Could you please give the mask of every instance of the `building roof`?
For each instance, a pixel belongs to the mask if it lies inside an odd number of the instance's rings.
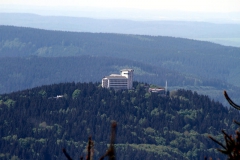
[[[119,74],[112,74],[109,76],[122,76]]]
[[[117,76],[113,76],[109,75],[111,76],[107,76],[104,78],[113,79],[128,79],[124,76],[119,76],[121,75]]]

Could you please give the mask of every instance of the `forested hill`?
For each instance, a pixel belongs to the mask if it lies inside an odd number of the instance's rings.
[[[0,58],[0,75],[5,75],[0,78],[0,94],[34,87],[49,84],[65,82],[100,82],[103,77],[109,75],[113,73],[119,73],[121,69],[126,68],[134,68],[134,80],[162,86],[165,86],[166,79],[171,86],[176,86],[193,85],[199,83],[203,86],[210,86],[218,88],[225,88],[229,87],[227,84],[220,81],[211,81],[205,80],[197,83],[194,77],[186,77],[181,74],[167,69],[146,64],[131,60],[125,59],[106,57],[91,56],[83,55],[84,56],[72,57],[39,57],[35,56],[18,58],[19,57],[14,57],[10,58],[6,57],[4,58]]]
[[[9,94],[4,94],[0,96],[0,157],[3,159],[44,159],[48,160],[53,159],[66,159],[61,151],[64,146],[74,159],[87,155],[85,151],[88,137],[91,134],[94,141],[94,159],[97,159],[105,153],[109,142],[110,130],[110,124],[114,119],[118,123],[116,145],[117,159],[185,159],[196,160],[204,159],[204,156],[210,156],[214,159],[218,158],[222,159],[227,158],[215,151],[216,145],[206,137],[210,134],[219,139],[223,138],[220,132],[223,128],[229,133],[233,133],[237,127],[233,124],[232,119],[239,120],[239,113],[232,109],[227,109],[220,104],[211,100],[206,96],[199,95],[190,91],[180,90],[170,93],[170,96],[165,96],[153,93],[151,94],[146,91],[149,84],[134,82],[134,90],[125,90],[117,91],[101,88],[99,83],[65,83],[42,86]],[[63,98],[56,98],[57,95],[63,95]]]
[[[240,88],[218,80],[210,80],[206,79],[202,80],[196,80],[196,78],[192,76],[186,76],[183,74],[169,70],[164,68],[126,59],[115,58],[83,55],[84,56],[70,57],[39,57],[35,56],[25,57],[8,57],[0,58],[0,75],[4,75],[0,79],[0,94],[5,93],[9,93],[11,92],[48,84],[68,82],[100,82],[103,77],[115,73],[119,73],[122,68],[130,68],[134,69],[134,80],[160,86],[165,86],[166,80],[167,80],[169,89],[174,90],[177,88],[183,88],[197,89],[200,93],[208,95],[212,98],[221,102],[224,102],[222,98],[222,90],[227,89],[234,99],[239,98],[236,93],[240,92]]]
[[[215,23],[212,21],[209,23],[197,21],[168,21],[164,20],[156,21],[144,21],[117,19],[96,19],[84,17],[49,16],[42,16],[34,14],[24,13],[0,13],[0,25],[7,25],[20,26],[52,30],[73,31],[77,32],[108,33],[132,34],[145,35],[152,35],[159,36],[157,35],[176,37],[181,37],[193,39],[202,39],[226,45],[236,46],[240,46],[239,42],[240,32],[240,24],[226,23],[223,22],[219,23]],[[236,16],[240,13],[236,13],[232,16]],[[228,17],[232,17],[229,14]],[[227,16],[225,14],[222,16]]]
[[[37,29],[6,26],[0,26],[0,57],[19,57],[33,55],[49,57],[91,55],[124,58],[141,62],[156,66],[162,67],[195,77],[197,79],[205,78],[210,79],[218,79],[235,85],[240,86],[239,77],[240,67],[238,67],[240,56],[240,48],[223,46],[208,42],[198,41],[180,38],[157,36],[131,35],[99,33],[82,33],[72,32],[50,31]]]

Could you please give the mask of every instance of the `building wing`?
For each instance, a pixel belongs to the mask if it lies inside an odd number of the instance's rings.
[[[133,77],[133,70],[131,69],[123,69],[125,70],[121,70],[121,74],[112,74],[109,76],[105,76],[102,80],[102,87],[105,88],[123,89],[132,89]]]

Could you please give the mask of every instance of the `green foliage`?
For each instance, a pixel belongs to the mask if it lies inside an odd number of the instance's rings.
[[[43,97],[47,97],[47,92],[43,90],[42,90],[38,92],[40,93],[39,94]]]
[[[79,97],[79,96],[81,92],[81,90],[77,89],[72,93],[72,98],[75,99],[78,97]]]
[[[2,46],[3,49],[8,48],[9,49],[16,48],[21,50],[21,48],[24,48],[26,44],[21,42],[19,39],[20,38],[16,38],[13,40],[8,40],[3,43]]]
[[[189,109],[182,110],[182,108],[179,112],[178,110],[178,114],[191,119],[193,120],[197,118],[197,112],[199,111],[195,110],[190,110],[192,109],[188,110]]]
[[[220,152],[227,156],[229,160],[236,160],[240,159],[240,134],[239,130],[236,130],[235,135],[235,136],[228,134],[223,130],[222,131],[224,138],[225,144],[218,140],[219,139],[214,138],[211,136],[208,137],[223,148],[219,149],[216,149]],[[229,104],[233,107],[238,110],[240,110],[240,106],[233,102],[231,98],[228,95],[226,91],[224,91],[224,95]],[[233,121],[238,125],[240,125],[240,123],[236,121]]]
[[[18,156],[19,159],[61,159],[64,155],[59,153],[61,148],[65,147],[69,154],[75,156],[85,155],[84,151],[87,145],[86,137],[92,134],[96,151],[93,158],[95,159],[101,157],[101,153],[105,153],[107,144],[109,144],[109,124],[115,119],[118,123],[116,149],[117,158],[122,159],[145,159],[149,158],[154,159],[202,159],[206,156],[210,155],[214,158],[225,158],[222,155],[214,151],[215,146],[213,142],[206,140],[207,132],[217,136],[221,135],[220,128],[224,128],[232,132],[236,129],[233,126],[232,119],[238,119],[240,114],[224,107],[220,103],[210,100],[207,96],[199,95],[194,92],[183,90],[176,91],[172,97],[164,96],[155,93],[149,94],[146,89],[147,84],[134,82],[135,90],[130,91],[124,90],[115,91],[99,87],[99,83],[66,83],[54,84],[16,92],[1,95],[0,126],[0,143],[1,155],[7,159],[11,159],[12,156]],[[57,95],[72,95],[76,91],[77,99],[69,98],[51,98]],[[4,102],[9,99],[14,101],[13,107],[8,107]],[[46,97],[39,96],[42,91],[46,91],[48,96]],[[76,160],[79,157],[71,157]]]
[[[152,84],[151,83],[150,88],[158,88],[160,86],[154,85],[156,84]]]
[[[146,93],[145,96],[145,98],[149,98],[151,95],[151,93]]]
[[[13,156],[12,155],[11,160],[21,160],[17,157],[19,156]]]
[[[159,116],[159,112],[158,108],[156,108],[152,110],[151,113],[152,116]]]
[[[15,101],[11,99],[8,99],[4,100],[0,100],[0,105],[3,104],[7,105],[9,107],[13,107],[15,103]]]

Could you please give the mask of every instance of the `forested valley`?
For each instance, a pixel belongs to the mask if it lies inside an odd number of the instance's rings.
[[[1,159],[66,159],[61,150],[64,147],[73,158],[77,159],[81,156],[86,156],[86,149],[88,136],[92,136],[94,143],[94,159],[97,159],[104,154],[110,141],[110,125],[112,121],[117,121],[117,133],[115,146],[117,159],[185,159],[196,160],[204,159],[204,156],[215,158],[225,159],[225,157],[214,149],[218,146],[206,136],[211,135],[219,140],[223,140],[221,129],[225,130],[229,133],[234,133],[238,126],[233,123],[233,119],[239,121],[240,114],[234,109],[225,107],[221,104],[210,99],[206,96],[187,90],[181,90],[173,91],[168,95],[157,94],[148,92],[149,84],[134,81],[134,90],[120,90],[106,89],[101,87],[100,83],[62,83],[42,86],[6,94],[0,94],[0,155]],[[57,99],[57,95],[63,96]]]

